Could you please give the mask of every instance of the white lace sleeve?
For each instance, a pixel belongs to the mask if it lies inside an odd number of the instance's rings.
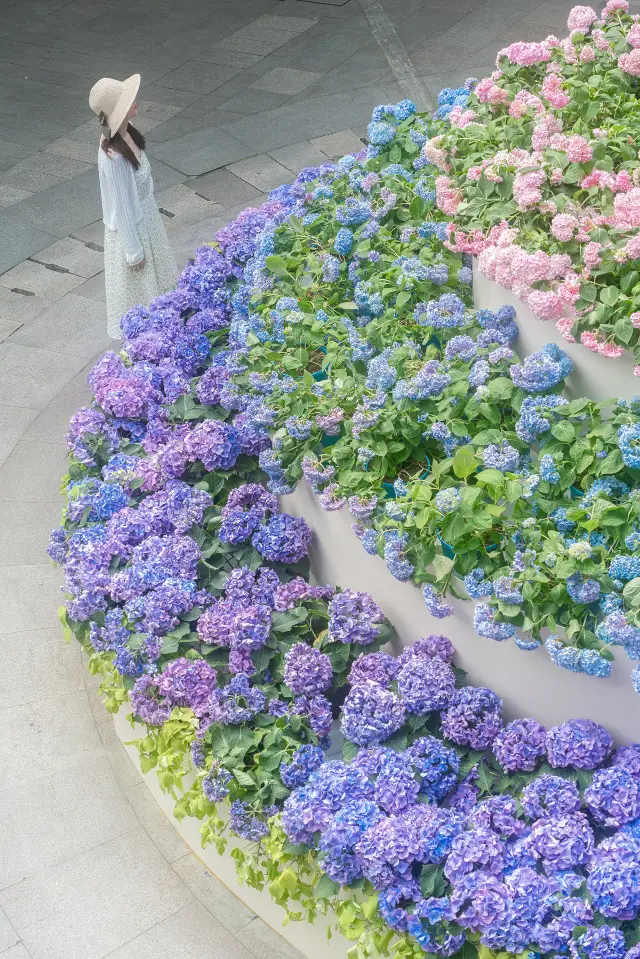
[[[109,162],[103,165],[106,187],[113,205],[117,232],[120,236],[128,265],[134,265],[141,262],[144,258],[144,251],[138,233],[134,215],[133,200],[136,189],[133,170],[130,164],[118,154],[109,156]]]

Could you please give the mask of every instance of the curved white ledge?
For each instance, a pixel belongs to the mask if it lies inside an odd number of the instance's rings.
[[[160,789],[155,770],[145,773],[140,769],[138,749],[126,744],[143,736],[142,727],[132,727],[128,719],[130,708],[126,703],[113,718],[116,733],[123,744],[132,762],[159,806],[182,838],[209,871],[254,913],[308,959],[345,959],[351,944],[334,931],[332,939],[328,940],[326,934],[328,919],[322,915],[318,916],[313,926],[305,922],[292,922],[285,926],[282,921],[285,916],[285,911],[275,903],[266,889],[261,892],[248,886],[239,883],[236,877],[235,862],[230,853],[235,848],[251,849],[251,843],[229,838],[223,855],[218,854],[212,845],[202,849],[200,833],[201,822],[190,816],[179,822],[173,814],[174,800]],[[189,780],[185,777],[185,786],[190,786]]]
[[[633,376],[634,360],[632,353],[628,351],[618,359],[609,359],[593,352],[578,343],[567,343],[557,329],[554,321],[544,321],[537,318],[526,305],[513,294],[483,276],[474,262],[473,279],[474,305],[476,309],[487,309],[496,310],[505,304],[516,308],[519,334],[514,346],[519,356],[523,357],[550,342],[557,344],[574,362],[574,370],[565,382],[565,392],[571,398],[588,397],[597,401],[621,398],[629,400],[640,393],[640,378]]]
[[[640,698],[631,685],[630,674],[634,665],[620,648],[613,649],[616,658],[610,678],[600,679],[570,672],[553,664],[543,648],[528,652],[520,650],[512,640],[501,643],[479,637],[473,629],[474,601],[448,599],[456,613],[443,620],[434,619],[427,610],[420,590],[410,583],[401,583],[393,578],[380,558],[367,554],[351,529],[351,517],[346,508],[333,512],[323,511],[308,485],[302,481],[293,494],[282,498],[283,509],[294,515],[303,516],[313,530],[312,572],[317,582],[368,592],[382,609],[397,631],[401,646],[406,646],[429,634],[446,634],[457,649],[456,663],[467,672],[470,683],[491,688],[504,700],[506,718],[532,716],[549,727],[573,718],[588,718],[604,724],[618,743],[640,740]]]

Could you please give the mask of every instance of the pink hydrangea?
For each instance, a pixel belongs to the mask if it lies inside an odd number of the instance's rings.
[[[586,266],[590,269],[599,266],[601,262],[601,255],[602,245],[597,242],[589,242],[585,248],[583,254],[583,258]]]
[[[580,184],[582,189],[596,188],[608,188],[614,191],[615,185],[615,179],[613,175],[607,171],[594,169],[591,173],[584,177]]]
[[[551,291],[532,290],[527,296],[526,301],[528,305],[536,317],[543,320],[556,320],[562,317],[565,312],[565,304],[562,298],[558,293]]]
[[[556,327],[566,342],[575,343],[576,339],[572,332],[574,321],[571,317],[563,317],[556,322]]]
[[[585,63],[593,62],[596,57],[594,49],[592,46],[586,45],[588,46],[584,46],[580,52],[580,62]]]
[[[627,241],[625,248],[626,253],[630,259],[640,259],[640,235],[636,235]]]
[[[637,187],[625,193],[621,193],[617,194],[614,200],[614,219],[616,227],[622,229],[626,229],[640,226],[640,188]]]
[[[503,49],[498,53],[497,62],[504,56],[512,63],[521,66],[530,66],[549,61],[551,56],[550,46],[546,41],[540,42],[528,42],[518,41]]]
[[[588,162],[592,159],[593,153],[592,149],[588,141],[583,137],[576,134],[567,138],[565,148],[567,158],[573,162],[582,163]]]
[[[633,25],[626,38],[627,43],[634,49],[640,48],[640,23],[635,22]]]
[[[467,179],[474,181],[479,180],[481,176],[483,171],[481,166],[471,166],[467,172]]]
[[[567,23],[569,31],[578,31],[584,34],[588,31],[593,22],[597,19],[597,13],[592,7],[586,6],[574,6],[570,12]]]
[[[423,153],[426,159],[440,169],[447,171],[451,168],[447,162],[445,150],[441,147],[442,141],[442,137],[436,137],[426,141],[423,148]]]
[[[630,317],[632,324],[635,329],[640,329],[640,312],[633,312]]]
[[[640,365],[636,365],[633,370],[633,375],[636,376],[640,376]]]
[[[592,35],[595,47],[601,51],[607,51],[610,49],[610,45],[606,35],[602,30],[594,30]]]
[[[529,109],[533,109],[535,116],[544,112],[545,108],[540,98],[526,90],[521,90],[516,95],[509,108],[509,115],[513,117],[519,118],[525,115]]]
[[[566,38],[560,42],[560,47],[564,55],[566,62],[570,64],[576,64],[578,61],[578,56],[577,51],[570,38]]]
[[[621,54],[617,61],[619,69],[628,74],[635,77],[640,76],[640,49],[634,49],[629,53]]]
[[[453,187],[451,179],[445,176],[440,176],[435,179],[436,195],[436,203],[439,209],[448,216],[453,216],[462,200],[462,194],[457,188]]]
[[[551,223],[551,232],[554,237],[561,242],[568,242],[572,239],[578,227],[579,223],[578,219],[574,216],[570,214],[560,213],[554,217]]]
[[[612,342],[608,342],[601,345],[599,352],[603,357],[614,359],[620,358],[624,353],[624,349]]]
[[[617,192],[628,192],[635,186],[628,170],[623,170],[616,174],[615,179],[614,190]]]
[[[513,195],[519,209],[524,211],[533,207],[542,199],[541,187],[547,177],[542,169],[529,171],[525,173],[517,173],[514,179],[513,186]]]
[[[603,20],[607,18],[617,11],[624,13],[628,12],[629,8],[628,0],[608,0],[602,12],[601,17]]]
[[[557,117],[547,114],[541,118],[535,127],[532,136],[532,148],[537,152],[551,145],[552,138],[557,135],[562,131],[562,123]]]
[[[452,126],[462,129],[475,120],[475,114],[473,110],[465,110],[460,106],[458,105],[453,107],[449,115],[449,120]]]
[[[571,102],[571,98],[567,95],[562,86],[562,82],[559,76],[555,74],[550,74],[545,77],[541,89],[542,96],[556,109],[560,109],[566,106]]]
[[[599,353],[602,342],[595,333],[588,331],[584,331],[580,337],[580,342],[588,349],[593,352]]]

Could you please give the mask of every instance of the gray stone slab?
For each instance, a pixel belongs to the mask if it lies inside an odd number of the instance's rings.
[[[243,69],[249,68],[259,62],[262,58],[260,54],[243,53],[236,50],[226,50],[220,47],[212,47],[208,45],[197,50],[197,57],[199,61],[209,62],[233,66],[237,66]]]
[[[98,274],[78,287],[75,292],[80,296],[89,299],[98,301],[102,303],[106,303],[105,279],[103,272]]]
[[[29,630],[16,633],[0,633],[0,649],[2,653],[3,669],[0,673],[0,701],[5,709],[12,707],[65,696],[84,691],[84,668],[81,662],[80,647],[77,643],[69,644],[64,639],[60,627],[51,629]]]
[[[61,601],[60,589],[62,582],[62,573],[48,561],[46,563],[24,566],[18,565],[14,566],[0,567],[0,600],[3,612],[2,617],[3,628],[6,632],[46,628],[60,628],[57,611]]]
[[[236,934],[236,938],[243,945],[258,959],[302,959],[302,954],[259,918],[256,917]]]
[[[358,153],[364,146],[360,138],[350,129],[324,136],[312,138],[311,142],[315,147],[328,157],[334,159],[352,153]]]
[[[110,954],[109,959],[177,959],[222,959],[253,959],[252,955],[245,949],[219,925],[200,903],[192,903],[156,926]]]
[[[48,306],[50,302],[46,298],[20,294],[0,286],[0,321],[4,324],[17,324],[16,328],[24,323],[28,322],[42,310]]]
[[[0,953],[3,953],[18,943],[18,937],[3,911],[0,908]]]
[[[0,209],[11,206],[18,202],[27,198],[32,194],[30,192],[24,189],[20,189],[15,186],[0,182]]]
[[[58,178],[68,178],[86,172],[90,169],[90,164],[69,158],[63,158],[50,153],[38,152],[18,162],[12,169],[11,173],[26,172],[33,172],[46,174]]]
[[[252,155],[256,152],[254,148],[220,128],[211,127],[162,143],[149,145],[148,154],[173,167],[185,175],[196,176]]]
[[[98,159],[98,147],[94,144],[79,142],[67,137],[63,137],[58,139],[47,145],[46,152],[58,156],[76,161],[96,164]]]
[[[152,840],[167,862],[171,863],[185,856],[189,851],[188,847],[157,803],[151,793],[146,783],[142,782],[128,789],[126,795],[139,820]]]
[[[20,321],[12,320],[0,320],[0,342],[3,342],[7,339],[17,330],[23,325]]]
[[[46,233],[42,230],[15,218],[14,211],[20,204],[16,204],[0,212],[0,274],[16,265],[29,256],[34,254],[50,245],[57,238],[51,233]],[[2,299],[0,293],[0,310],[2,307]]]
[[[105,754],[118,783],[122,790],[129,790],[143,781],[139,771],[132,762],[126,749],[116,734],[111,718],[101,704],[102,713],[108,717],[108,721],[98,724],[98,730]]]
[[[292,180],[291,172],[267,154],[264,154],[235,163],[228,166],[229,171],[249,183],[262,192],[268,192],[283,184]]]
[[[86,365],[84,358],[6,342],[0,345],[0,405],[42,410],[72,378]]]
[[[188,260],[193,257],[196,250],[205,243],[213,238],[219,229],[226,225],[228,221],[226,213],[186,226],[176,227],[170,234],[170,239],[179,268],[182,269]]]
[[[246,181],[236,176],[228,170],[223,168],[205,174],[188,181],[185,186],[221,206],[226,208],[243,203],[250,205],[260,195],[260,191],[253,187]]]
[[[230,122],[243,116],[258,113],[273,109],[283,104],[289,99],[290,95],[270,92],[251,87],[247,87],[221,103],[215,113],[217,117],[222,117],[221,122]],[[203,119],[214,122],[213,113]]]
[[[168,230],[174,231],[188,225],[209,219],[221,212],[224,207],[203,197],[183,184],[178,184],[156,195],[159,209],[165,220],[165,224]]]
[[[177,140],[203,129],[211,129],[216,123],[209,115],[210,111],[196,116],[189,116],[182,112],[168,120],[160,123],[150,132],[147,138],[147,153],[152,151],[154,144]]]
[[[262,114],[248,116],[239,121],[235,121],[223,124],[222,128],[229,134],[244,144],[251,153],[245,155],[254,155],[258,152],[268,152],[298,142],[306,137],[311,129],[320,134],[332,132],[330,127],[325,124],[312,122],[299,108],[292,111],[287,104],[277,109]]]
[[[42,871],[135,828],[137,819],[122,793],[117,789],[112,772],[105,758],[95,757],[76,767],[68,767],[35,780],[12,783],[6,780],[0,792],[0,849],[3,854],[0,860],[0,890]],[[99,751],[99,739],[93,726],[93,752]],[[85,721],[91,731],[90,715],[87,703]],[[15,707],[14,712],[33,710],[38,707]],[[46,741],[44,722],[40,726],[40,737]],[[3,907],[11,919],[11,910],[3,901]],[[44,703],[60,704],[60,700],[51,700]],[[30,744],[25,743],[25,752]]]
[[[24,261],[0,276],[0,286],[13,291],[19,290],[28,292],[37,297],[45,297],[50,300],[56,300],[68,293],[83,282],[82,277],[48,268],[44,263],[29,259]]]
[[[148,836],[139,828],[72,858],[0,893],[0,904],[34,959],[84,959],[106,955],[186,906],[192,901],[191,895],[154,846]]]
[[[15,446],[38,416],[38,410],[34,409],[0,406],[0,466],[4,463]]]
[[[180,90],[195,91],[202,95],[212,91],[240,72],[241,68],[237,66],[191,60],[163,76],[157,83],[161,86]]]
[[[11,498],[0,500],[0,565],[31,564],[43,561],[51,532],[60,522],[62,502],[59,494],[53,499],[32,501],[28,498],[23,500],[18,489],[14,489]],[[0,703],[4,703],[0,697]]]
[[[298,94],[320,78],[321,74],[310,71],[276,67],[251,85],[254,88],[271,92],[292,95]]]
[[[102,249],[104,245],[104,224],[101,218],[83,228],[72,233],[72,237],[86,243],[98,244]]]
[[[276,161],[296,175],[307,167],[321,165],[327,162],[327,155],[320,150],[309,141],[305,140],[299,143],[290,145],[290,146],[271,151],[269,155]]]
[[[173,863],[173,868],[192,893],[221,925],[235,936],[255,918],[255,914],[243,903],[235,897],[225,885],[211,873],[193,853],[189,853]]]
[[[25,503],[55,502],[62,509],[62,498],[60,492],[60,483],[68,468],[67,452],[63,444],[43,443],[30,443],[20,440],[14,447],[0,469],[0,501],[11,502],[19,498]],[[44,552],[34,557],[35,545],[39,542],[46,548],[46,538],[43,525],[38,533],[35,529],[24,543],[25,557],[21,560],[17,558],[14,562],[33,563],[41,561],[44,557]],[[55,526],[60,518],[51,505],[45,508],[49,519],[53,519]],[[29,555],[28,561],[26,557],[27,551]]]
[[[58,241],[54,244],[34,256],[34,260],[45,265],[54,265],[73,274],[88,279],[100,272],[103,268],[103,257],[102,252],[94,249],[88,245],[88,241],[68,237]]]
[[[0,170],[6,169],[14,165],[21,159],[30,154],[34,148],[4,140],[0,140]]]
[[[101,303],[78,295],[68,294],[43,311],[29,324],[22,327],[11,337],[10,342],[81,358],[90,359],[100,352],[109,349],[113,344],[107,334],[105,309]]]
[[[3,959],[32,959],[22,943],[18,943],[2,953]]]
[[[15,205],[4,213],[9,228],[21,233],[20,224],[25,228],[36,228],[58,237],[65,237],[74,231],[95,221],[101,214],[101,205],[97,169],[92,169],[87,173],[82,174],[70,180],[64,180],[41,195],[36,195]],[[50,246],[51,241],[43,246]]]

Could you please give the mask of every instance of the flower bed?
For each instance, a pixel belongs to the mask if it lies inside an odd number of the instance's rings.
[[[628,348],[640,362],[640,274],[637,268],[640,255],[640,173],[637,150],[639,122],[638,93],[640,31],[635,18],[629,15],[626,0],[610,0],[600,18],[592,7],[575,7],[568,16],[569,38],[550,37],[540,43],[513,43],[498,54],[495,73],[478,84],[469,102],[456,107],[449,131],[431,141],[425,153],[442,171],[438,184],[440,209],[452,217],[451,232],[454,249],[478,254],[481,272],[517,294],[540,319],[556,321],[564,336],[605,357],[617,358]]]
[[[176,290],[123,317],[123,353],[103,356],[88,378],[96,400],[72,419],[64,524],[52,536],[49,554],[65,568],[67,601],[61,622],[86,647],[111,711],[131,703],[142,771],[156,770],[161,787],[175,799],[175,816],[200,819],[202,842],[222,851],[230,834],[256,845],[233,849],[240,879],[269,892],[298,921],[329,909],[359,957],[455,955],[468,959],[526,954],[595,959],[638,959],[640,934],[640,746],[615,749],[608,731],[588,718],[545,728],[533,718],[504,723],[499,696],[465,681],[446,636],[428,636],[396,657],[380,650],[394,635],[381,610],[366,592],[308,583],[310,530],[304,520],[282,511],[280,500],[304,475],[329,512],[348,504],[365,551],[382,557],[395,579],[420,585],[430,614],[445,619],[460,583],[475,600],[475,627],[480,636],[530,650],[543,645],[558,666],[604,678],[610,674],[613,643],[640,659],[639,404],[620,402],[613,407],[561,393],[572,362],[553,344],[520,361],[514,354],[515,310],[472,311],[470,262],[446,246],[448,190],[425,160],[469,96],[469,86],[444,93],[435,119],[417,117],[409,101],[376,109],[362,154],[304,172],[260,209],[245,211],[187,266]],[[343,763],[326,759],[336,721],[344,734]]]

